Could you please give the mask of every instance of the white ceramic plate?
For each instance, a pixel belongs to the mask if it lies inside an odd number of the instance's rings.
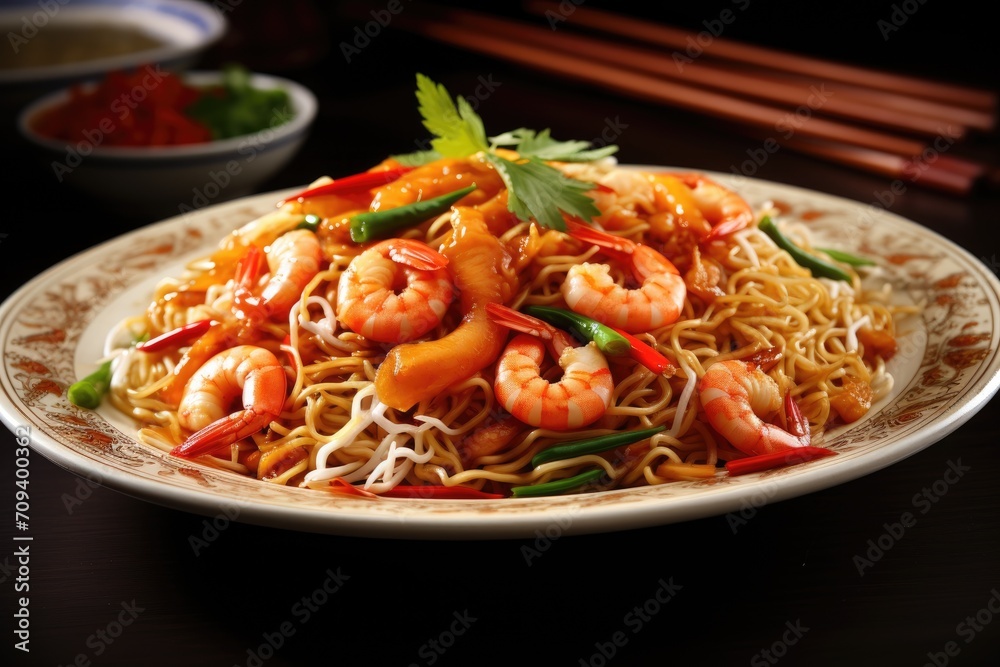
[[[1000,285],[993,273],[963,249],[927,229],[878,208],[785,185],[742,179],[737,183],[717,173],[756,206],[771,200],[786,212],[784,219],[806,222],[817,240],[847,251],[881,258],[886,269],[874,279],[891,283],[901,298],[928,305],[921,316],[900,323],[900,350],[889,366],[896,379],[894,391],[861,421],[825,435],[821,444],[836,450],[839,455],[758,474],[581,495],[488,501],[364,499],[273,485],[164,455],[134,441],[135,425],[107,406],[93,412],[74,407],[63,397],[67,386],[94,367],[107,330],[123,316],[144,310],[154,284],[163,276],[176,274],[187,260],[209,253],[225,233],[272,208],[290,190],[233,201],[145,227],[70,258],[32,280],[0,306],[0,416],[12,431],[29,432],[33,449],[70,471],[138,498],[200,514],[282,528],[343,535],[424,539],[530,538],[540,534],[582,534],[638,528],[707,517],[805,494],[858,478],[922,450],[956,429],[987,403],[1000,386],[998,318],[1000,314]]]

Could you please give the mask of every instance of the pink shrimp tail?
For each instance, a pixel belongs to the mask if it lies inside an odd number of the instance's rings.
[[[785,394],[784,405],[788,432],[794,436],[799,440],[801,446],[809,446],[811,441],[811,434],[808,426],[808,422],[797,403],[789,392]]]
[[[241,319],[252,321],[260,321],[266,319],[267,313],[259,297],[252,294],[254,284],[258,281],[263,273],[266,260],[262,251],[256,246],[251,245],[238,262],[235,273],[234,304],[237,317]]]
[[[188,437],[184,442],[171,450],[171,454],[185,458],[190,458],[210,453],[250,436],[264,428],[281,413],[284,406],[287,380],[284,370],[277,365],[250,371],[246,380],[242,396],[243,409],[216,420]]]
[[[752,366],[757,367],[766,372],[770,371],[782,358],[783,354],[780,348],[776,346],[771,346],[757,351],[742,359],[743,361]]]
[[[752,215],[742,215],[738,217],[721,223],[711,228],[706,238],[709,241],[718,239],[745,228],[752,222]]]
[[[748,455],[760,455],[788,451],[809,445],[811,439],[808,422],[789,392],[781,399],[777,383],[752,362],[731,360],[712,366],[699,383],[699,391],[710,425],[737,449]],[[782,408],[786,419],[784,427],[764,421],[756,412],[769,412]],[[766,349],[760,356],[764,359],[771,356]]]
[[[393,239],[385,242],[389,249],[388,256],[394,262],[424,271],[432,271],[446,267],[448,263],[448,258],[423,243],[409,242],[405,239]]]
[[[566,221],[568,233],[578,240],[596,245],[607,251],[617,252],[626,255],[632,253],[636,244],[631,240],[608,233],[571,218],[567,218]]]
[[[259,431],[272,421],[275,415],[270,413],[258,413],[252,408],[248,408],[229,415],[220,419],[188,437],[185,442],[171,450],[171,454],[184,458],[193,458],[231,445]]]
[[[498,303],[487,303],[486,310],[492,321],[513,330],[529,334],[547,340],[552,340],[555,336],[556,332],[555,328],[543,321]]]
[[[795,400],[794,400],[789,392],[784,399],[784,408],[786,420],[786,428],[782,429],[778,426],[771,424],[764,424],[763,429],[773,437],[762,438],[760,442],[763,451],[757,453],[768,454],[794,450],[803,447],[809,446],[811,441],[811,434],[808,427],[808,423]]]
[[[515,331],[531,335],[545,341],[554,357],[558,358],[565,348],[575,346],[572,337],[564,331],[544,321],[498,303],[488,303],[486,307],[487,313],[492,321]]]

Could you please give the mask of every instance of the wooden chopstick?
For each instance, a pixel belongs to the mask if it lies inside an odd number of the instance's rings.
[[[543,47],[500,36],[492,32],[432,19],[408,17],[395,23],[417,30],[424,35],[468,49],[502,57],[521,64],[601,85],[631,95],[735,121],[772,129],[788,114],[787,110],[761,104],[615,67],[587,58],[549,50]],[[926,145],[918,140],[883,133],[814,116],[803,121],[796,131],[809,136],[840,141],[900,154],[917,155]]]
[[[602,61],[549,49],[546,41],[525,42],[508,36],[510,26],[497,17],[478,16],[473,20],[463,12],[463,22],[454,20],[458,15],[432,9],[428,15],[418,16],[413,12],[397,15],[393,25],[458,47],[503,58],[521,65],[583,81],[635,97],[702,113],[771,134],[767,137],[794,150],[873,173],[890,176],[956,194],[969,193],[983,174],[984,166],[955,157],[936,155],[936,159],[923,162],[916,179],[915,161],[929,146],[922,141],[814,116],[802,120],[791,134],[776,132],[776,122],[788,116],[788,108],[774,107],[608,64]]]
[[[870,89],[863,86],[839,82],[829,82],[806,76],[755,68],[751,74],[758,79],[792,85],[805,89],[814,86],[829,90],[831,97],[844,98],[874,107],[894,111],[898,117],[904,115],[918,115],[937,120],[945,126],[965,127],[988,133],[995,131],[998,124],[998,115],[989,112],[891,92]],[[741,72],[740,66],[729,64],[732,72]]]
[[[803,85],[783,81],[700,61],[693,61],[679,66],[672,57],[654,49],[612,43],[593,37],[573,34],[565,30],[550,30],[534,25],[464,10],[446,9],[439,16],[457,23],[514,36],[522,42],[543,43],[568,53],[584,53],[593,59],[694,85],[784,105],[790,113],[804,105],[810,113],[827,114],[932,138],[939,136],[947,123],[949,136],[957,140],[965,135],[965,126],[944,110],[938,114],[910,113],[902,114],[894,109],[839,94],[822,83]],[[980,112],[968,112],[966,119],[974,123],[977,129],[993,129],[992,117]]]
[[[898,180],[904,185],[910,183],[957,195],[968,195],[977,182],[985,177],[987,171],[982,166],[969,163],[951,164],[943,155],[932,161],[921,161],[866,148],[834,142],[792,136],[782,139],[780,143],[794,151],[818,157],[825,161],[850,167]]]
[[[993,92],[916,77],[864,68],[738,42],[717,36],[704,50],[711,57],[760,66],[769,69],[805,75],[822,80],[837,81],[883,91],[893,92],[980,110],[993,114],[998,110],[998,95]],[[683,51],[689,47],[692,33],[678,28],[578,5],[565,17],[574,24]],[[523,7],[530,13],[544,15],[548,12],[560,12],[560,5],[550,0],[527,0]]]

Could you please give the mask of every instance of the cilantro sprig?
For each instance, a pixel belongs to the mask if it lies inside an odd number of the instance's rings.
[[[418,72],[416,95],[423,125],[433,136],[430,150],[392,156],[406,166],[416,166],[444,157],[466,157],[480,153],[494,166],[508,190],[508,209],[522,220],[534,220],[544,227],[565,232],[564,214],[588,221],[601,213],[588,193],[595,184],[569,177],[546,161],[577,162],[593,161],[614,154],[619,148],[613,145],[592,149],[587,141],[559,141],[552,138],[549,130],[536,131],[520,128],[491,137],[487,136],[482,120],[464,97],[453,99],[445,87]],[[516,159],[510,159],[497,154],[496,148],[506,147],[518,154]]]

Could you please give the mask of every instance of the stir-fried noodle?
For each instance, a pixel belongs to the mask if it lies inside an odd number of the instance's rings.
[[[895,349],[894,309],[887,289],[864,292],[857,269],[841,263],[851,281],[815,277],[757,226],[768,214],[804,249],[817,255],[804,231],[787,225],[776,211],[752,210],[738,195],[697,174],[648,173],[619,167],[612,161],[556,166],[575,178],[596,184],[590,193],[601,212],[588,226],[629,244],[604,244],[585,234],[549,229],[511,214],[503,181],[487,162],[476,157],[433,161],[369,191],[292,200],[225,237],[214,253],[160,283],[146,312],[129,319],[108,336],[110,349],[141,335],[153,337],[203,319],[213,321],[207,332],[151,352],[129,347],[117,358],[110,396],[115,406],[140,421],[139,439],[149,445],[271,483],[340,491],[352,487],[380,495],[400,486],[460,487],[499,494],[600,469],[591,491],[713,477],[726,461],[808,443],[830,426],[858,420],[893,384],[884,364]],[[605,354],[578,337],[551,341],[513,330],[490,313],[489,302],[522,312],[531,305],[577,311],[625,330],[669,359],[670,369],[657,373],[628,354]],[[396,231],[392,240],[352,241],[349,219],[360,211],[392,209],[450,192],[472,182],[477,187],[445,212]],[[532,465],[532,458],[555,445],[652,427],[663,428],[638,442]],[[796,433],[783,400],[789,395],[807,421],[809,434]],[[574,365],[563,374],[550,349],[559,341]],[[221,430],[192,442],[191,434],[221,419]],[[534,339],[545,356],[537,373],[529,360]],[[388,159],[373,172],[400,166]]]

